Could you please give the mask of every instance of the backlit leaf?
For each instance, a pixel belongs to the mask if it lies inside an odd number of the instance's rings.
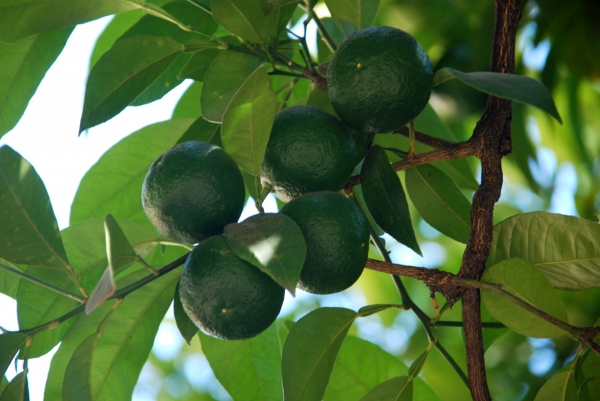
[[[221,135],[221,125],[208,122],[201,117],[200,117],[194,121],[177,142],[178,143],[194,140],[212,143],[222,148]]]
[[[70,223],[73,224],[91,218],[103,218],[110,213],[117,219],[132,220],[151,227],[143,211],[141,201],[141,193],[142,183],[151,164],[155,159],[173,146],[194,120],[190,119],[172,119],[145,127],[123,139],[106,152],[84,176],[80,184],[71,207]]]
[[[66,368],[62,395],[64,400],[92,401],[91,389],[92,373],[92,362],[93,356],[99,337],[97,333],[92,334],[79,345],[74,352]]]
[[[199,336],[202,346],[202,351],[206,356],[216,377],[233,399],[241,401],[253,401],[257,400],[272,401],[282,401],[281,356],[275,325],[271,325],[268,329],[257,336],[247,340],[227,341],[214,338],[199,332]]]
[[[457,186],[451,178],[435,167],[426,164],[406,170],[406,189],[412,201],[422,218],[433,227],[442,233],[459,242],[466,243],[470,234],[470,216],[471,204]]]
[[[173,293],[179,276],[177,270],[159,278],[129,294],[110,317],[96,346],[93,360],[92,399],[109,399],[115,401],[129,401],[141,370],[149,355],[159,325],[173,299]],[[67,366],[77,348],[87,338],[96,332],[98,326],[108,312],[113,306],[113,302],[106,302],[89,315],[81,314],[64,338],[58,350],[52,359],[44,396],[46,400],[61,400],[62,388],[67,385],[72,385],[69,380],[65,380]],[[123,286],[147,275],[147,272],[142,270],[127,276],[119,285]]]
[[[220,123],[224,113],[231,100],[238,90],[246,80],[256,69],[261,64],[262,60],[258,57],[244,53],[229,50],[224,51],[217,55],[206,72],[204,78],[202,91],[200,101],[203,117],[207,120],[213,122]]]
[[[25,264],[31,266],[44,266],[63,269],[68,267],[68,261],[63,245],[55,216],[44,184],[31,164],[8,146],[1,146],[0,151],[0,257],[15,264]]]
[[[222,51],[218,49],[207,49],[194,53],[179,74],[179,78],[189,78],[198,81],[203,81],[205,75],[208,69],[218,54]]]
[[[294,13],[300,0],[268,0],[262,4],[262,8],[265,13],[265,30],[268,36],[272,39],[271,42],[276,44],[279,37]]]
[[[487,268],[482,277],[482,281],[502,285],[502,289],[523,300],[543,311],[563,321],[568,322],[566,310],[559,296],[542,274],[530,263],[522,259],[514,258],[506,260]],[[548,337],[556,337],[565,334],[563,330],[555,326],[497,294],[484,290],[482,290],[482,299],[492,316],[516,332],[526,336],[539,338]]]
[[[235,35],[239,36],[248,41],[252,42],[261,43],[265,33],[265,27],[264,16],[262,8],[262,1],[258,0],[212,0],[212,14],[214,19],[222,26]]]
[[[539,269],[555,288],[567,290],[581,290],[600,286],[600,225],[591,221],[576,217],[544,212],[534,212],[513,216],[499,223],[495,227],[490,252],[487,264],[492,265],[509,258],[521,258],[527,260]]]
[[[23,38],[40,32],[69,27],[82,23],[94,20],[107,15],[114,14],[143,7],[143,0],[98,0],[91,2],[87,0],[52,0],[40,2],[36,0],[21,0],[17,1],[3,1],[0,5],[0,41],[11,43],[16,42]]]
[[[267,213],[253,216],[239,224],[235,223],[227,225],[224,230],[225,237],[229,246],[237,256],[256,266],[293,294],[303,266],[306,254],[306,244],[300,229],[292,219],[282,214]]]
[[[404,244],[420,255],[422,255],[413,230],[406,198],[402,185],[397,175],[389,163],[384,151],[381,147],[374,145],[367,154],[363,163],[360,176],[363,194],[367,207],[377,224],[399,242]]]
[[[62,50],[72,31],[70,28],[60,30],[40,33],[13,44],[0,43],[0,60],[2,60],[2,68],[0,68],[0,138],[17,124],[46,72],[56,59]]]
[[[102,55],[112,46],[119,37],[141,18],[145,13],[141,10],[137,9],[115,15],[111,20],[95,42],[90,59],[90,63],[89,68],[91,69]]]
[[[26,342],[27,340],[27,336],[21,333],[15,332],[7,332],[0,334],[0,377],[3,376],[17,353]]]
[[[413,381],[406,376],[402,376],[388,380],[380,384],[367,393],[360,401],[387,401],[391,400],[396,401],[412,401],[413,397]]]
[[[379,4],[379,0],[325,0],[327,7],[330,11],[334,20],[342,19],[354,25],[358,29],[364,29],[373,25]]]
[[[223,115],[221,137],[225,151],[235,160],[239,167],[256,176],[260,175],[260,173],[276,110],[276,97],[270,88],[270,82],[266,68],[263,64],[255,70],[246,80],[234,96]]]
[[[119,113],[130,104],[166,70],[182,51],[182,45],[172,39],[148,36],[136,36],[117,43],[102,56],[91,70],[86,87],[83,110],[80,123],[79,132],[108,120]]]
[[[562,121],[550,92],[543,84],[532,78],[520,75],[499,73],[495,72],[476,72],[466,73],[450,68],[446,67],[437,71],[434,77],[434,85],[438,84],[451,79],[456,78],[460,81],[481,91],[495,96],[536,106],[549,114],[562,124]]]
[[[571,371],[562,371],[551,377],[542,387],[541,387],[536,396],[534,401],[567,401],[578,400],[578,396],[577,385],[574,377]]]
[[[0,395],[0,401],[29,401],[29,397],[28,382],[27,377],[25,372],[21,372],[16,375]]]

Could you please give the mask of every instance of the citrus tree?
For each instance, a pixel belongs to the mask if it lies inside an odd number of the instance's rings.
[[[552,0],[525,3],[525,21],[537,21],[534,43],[551,38],[554,42],[539,81],[529,77],[517,50],[517,34],[523,6],[519,0],[500,0],[466,8],[434,6],[433,1],[409,2],[407,7],[380,0],[185,0],[0,1],[0,135],[14,128],[44,74],[60,52],[75,25],[116,13],[96,43],[78,133],[111,119],[126,108],[158,100],[186,78],[194,81],[177,105],[172,118],[134,132],[108,150],[84,176],[72,204],[69,227],[59,230],[44,184],[30,163],[8,146],[0,147],[0,291],[16,300],[19,330],[0,334],[0,370],[4,374],[14,358],[22,362],[17,376],[0,384],[0,400],[28,400],[28,360],[45,355],[56,346],[45,390],[45,400],[129,400],[163,318],[172,303],[177,327],[194,352],[203,352],[220,384],[234,400],[373,400],[492,399],[521,399],[594,400],[600,395],[599,295],[600,279],[600,229],[594,218],[598,174],[593,125],[599,121],[578,102],[598,105],[598,91],[587,80],[600,72],[597,62],[571,58],[575,42],[597,52],[597,32],[588,35],[597,8],[575,1],[561,14]],[[527,134],[532,124],[559,137],[554,152],[578,165],[583,188],[577,196],[580,217],[547,212],[552,186],[541,184],[534,175],[537,144]],[[322,307],[319,294],[281,314],[284,292],[336,293],[358,282],[348,296],[365,301],[356,310],[338,305]],[[524,373],[532,352],[517,355],[531,339],[553,339],[555,362],[541,378]],[[406,314],[416,323],[405,349],[393,351],[382,346],[387,328],[400,327]],[[506,176],[526,187],[516,196],[538,196],[542,201],[537,210],[519,202],[498,203]],[[442,248],[451,255],[437,270],[404,263],[403,254],[425,254]],[[262,204],[270,192],[277,196],[280,213],[265,213]],[[256,215],[238,223],[244,203],[256,208]],[[317,24],[317,47],[308,44],[309,23]],[[359,331],[361,322],[380,322],[376,332]],[[484,51],[465,58],[457,44]],[[189,399],[214,399],[198,389]],[[410,23],[406,15],[419,15],[423,26]],[[572,15],[585,15],[572,30]],[[404,21],[417,38],[399,29]],[[433,237],[439,248],[424,247]]]

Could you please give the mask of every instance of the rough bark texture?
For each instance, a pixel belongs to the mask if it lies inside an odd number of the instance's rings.
[[[501,158],[511,150],[510,139],[511,101],[490,96],[486,111],[476,126],[471,141],[475,144],[477,157],[482,161],[481,185],[474,196],[471,212],[471,234],[464,253],[459,276],[479,281],[484,270],[492,239],[494,206],[500,196],[503,178]],[[474,400],[491,400],[486,377],[481,324],[479,290],[468,288],[462,294],[463,316],[469,381],[471,393]],[[492,49],[491,72],[515,73],[515,47],[516,33],[521,13],[521,0],[495,0],[495,23]]]

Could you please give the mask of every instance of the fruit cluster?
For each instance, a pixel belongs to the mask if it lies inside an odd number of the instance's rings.
[[[415,117],[426,105],[431,89],[432,69],[424,50],[411,36],[402,31],[387,27],[375,27],[357,32],[341,44],[331,61],[328,71],[328,93],[334,108],[341,120],[317,107],[303,105],[286,108],[275,116],[261,171],[261,183],[287,204],[278,212],[291,218],[301,231],[306,243],[306,256],[298,283],[299,288],[317,294],[327,294],[344,290],[356,282],[363,271],[369,248],[369,225],[366,217],[356,204],[339,193],[361,157],[349,128],[366,133],[384,133],[400,128]],[[222,234],[225,226],[238,222],[245,200],[244,181],[236,163],[217,145],[191,140],[177,145],[158,158],[151,166],[143,183],[142,202],[148,218],[160,233],[186,243],[198,243],[184,265],[179,285],[179,295],[184,309],[193,322],[207,333],[222,339],[245,339],[259,334],[275,320],[283,304],[284,289],[266,274],[250,263],[240,258],[231,250]]]

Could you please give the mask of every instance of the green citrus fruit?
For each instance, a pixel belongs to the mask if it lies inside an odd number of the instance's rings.
[[[344,41],[339,47],[333,56],[328,69],[327,81],[328,93],[335,110],[341,120],[349,126],[363,132],[382,133],[393,131],[405,125],[416,117],[426,105],[430,97],[433,79],[433,70],[429,59],[423,47],[409,34],[396,28],[377,26],[358,31]]]
[[[224,226],[239,220],[245,201],[245,189],[241,172],[232,158],[216,145],[198,141],[189,141],[177,145],[166,152],[153,162],[144,180],[142,190],[142,205],[149,219],[157,230],[162,234],[180,241],[190,243],[197,243],[210,236],[222,233]]]
[[[317,107],[304,105],[290,107],[276,114],[266,151],[261,172],[261,181],[268,184],[276,196],[286,202],[305,193],[325,190],[334,191],[340,190],[350,176],[356,163],[356,144],[345,127],[337,118]]]
[[[341,291],[349,287],[356,282],[362,273],[367,259],[369,244],[369,231],[368,222],[364,214],[356,204],[339,193],[329,192],[316,192],[301,196],[292,200],[283,207],[280,212],[293,219],[300,228],[306,241],[307,251],[304,265],[300,277],[298,287],[309,292],[319,294],[328,294]]]
[[[224,237],[220,235],[209,238],[198,245],[191,253],[183,267],[179,285],[179,294],[183,308],[194,324],[207,333],[218,338],[229,340],[245,339],[256,336],[270,326],[275,320],[282,306],[284,298],[284,289],[259,269],[236,256],[228,246]]]

